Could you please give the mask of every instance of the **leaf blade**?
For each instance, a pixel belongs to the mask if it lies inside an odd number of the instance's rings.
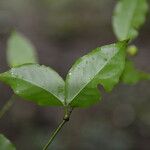
[[[121,77],[121,81],[125,84],[133,85],[137,83],[142,80],[150,80],[150,74],[146,73],[143,72],[136,69],[132,61],[127,60],[126,63],[124,71]]]
[[[0,134],[0,149],[3,150],[16,150],[16,148],[14,146],[4,135]]]
[[[28,39],[20,33],[15,31],[14,31],[9,38],[7,44],[7,61],[10,67],[14,67],[22,65],[28,63],[36,63],[38,62],[37,57],[36,51],[34,47]]]
[[[50,68],[48,67],[42,66],[35,64],[30,64],[26,65],[23,65],[19,67],[13,68],[10,71],[0,74],[0,80],[11,86],[11,87],[17,95],[28,100],[29,100],[33,101],[40,105],[48,105],[59,106],[64,104],[64,82],[62,78],[54,71]]]
[[[148,7],[147,0],[119,0],[119,1],[116,6],[114,13],[113,20],[113,26],[114,32],[119,40],[132,39],[136,38],[138,35],[138,31],[143,24],[144,24],[146,16],[148,9]]]
[[[98,102],[98,97],[102,96],[101,95],[97,89],[97,85],[100,84],[108,91],[112,90],[113,86],[118,82],[119,82],[119,78],[124,68],[125,58],[125,48],[127,44],[127,40],[122,42],[118,42],[117,44],[113,44],[99,48],[84,56],[77,61],[70,70],[66,80],[66,103],[72,105],[70,106],[77,107],[88,106]],[[119,62],[121,59],[120,68],[119,66],[116,70],[116,65],[118,65],[115,61],[116,58]],[[113,60],[111,59],[114,58]]]

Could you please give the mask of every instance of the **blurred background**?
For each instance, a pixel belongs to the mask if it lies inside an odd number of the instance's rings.
[[[12,27],[14,27],[32,41],[38,52],[40,64],[50,66],[58,72],[64,78],[75,60],[97,47],[116,41],[115,37],[112,30],[111,19],[112,14],[116,1],[112,0],[63,0],[59,1],[53,0],[0,0],[0,73],[9,69],[6,60],[6,43]],[[133,86],[129,86],[121,84],[116,87],[111,93],[107,94],[103,91],[103,98],[100,104],[88,108],[75,110],[72,115],[69,123],[65,126],[49,149],[54,150],[140,150],[150,150],[150,85],[148,81],[144,81]],[[17,98],[13,106],[10,110],[0,121],[0,133],[2,133],[10,139],[16,146],[18,150],[41,150],[43,146],[47,141],[51,133],[61,120],[63,115],[61,109],[56,107],[40,107],[32,103]],[[139,37],[134,42],[139,48],[139,52],[137,56],[133,58],[136,65],[139,69],[150,73],[150,15],[148,14],[146,23],[142,29],[141,29]],[[2,107],[11,96],[13,93],[10,88],[0,83],[0,107]]]

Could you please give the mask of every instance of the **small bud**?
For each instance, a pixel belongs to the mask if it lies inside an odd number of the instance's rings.
[[[138,48],[134,45],[132,45],[128,47],[127,52],[130,56],[135,56],[137,54],[138,50]]]
[[[63,119],[63,120],[68,121],[69,121],[69,116],[67,115],[65,115]]]

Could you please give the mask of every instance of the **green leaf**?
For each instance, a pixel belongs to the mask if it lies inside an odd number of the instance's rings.
[[[121,77],[121,81],[126,84],[133,85],[131,84],[135,84],[142,80],[150,80],[150,74],[145,73],[136,69],[132,61],[127,60],[126,63],[124,71]]]
[[[96,49],[87,55],[84,56],[77,61],[70,70],[66,80],[66,103],[69,104],[74,107],[80,107],[89,106],[99,101],[99,100],[101,96],[98,89],[97,90],[97,85],[100,84],[108,91],[112,90],[113,88],[118,82],[121,74],[124,69],[125,61],[125,50],[127,45],[127,41],[122,41],[124,42],[118,42],[118,43],[105,46]]]
[[[16,148],[14,146],[4,135],[0,134],[0,150],[16,150]]]
[[[15,93],[16,94],[21,97],[31,101],[33,101],[40,105],[54,105],[52,106],[63,105],[64,103],[64,84],[65,84],[62,78],[54,71],[48,67],[42,66],[35,64],[29,64],[27,65],[23,65],[19,67],[13,68],[10,71],[0,74],[0,80],[11,86]]]
[[[115,9],[114,15],[113,18],[113,25],[114,31],[116,35],[119,40],[129,39],[133,39],[137,37],[138,36],[138,32],[139,28],[143,25],[145,21],[145,17],[148,10],[148,5],[146,0],[119,0]]]
[[[37,59],[36,52],[34,47],[28,39],[26,38],[21,34],[17,32],[13,32],[9,38],[8,40],[7,47],[7,60],[10,67],[14,67],[28,63],[37,63]]]

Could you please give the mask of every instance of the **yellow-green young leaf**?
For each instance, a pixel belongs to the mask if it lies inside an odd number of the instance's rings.
[[[4,135],[0,134],[0,150],[16,150],[16,148],[14,146]]]
[[[148,5],[146,0],[119,0],[115,9],[114,15],[113,18],[113,28],[116,35],[119,40],[132,39],[136,38],[137,37],[139,28],[142,26],[145,21],[145,17],[148,10]]]
[[[133,63],[134,62],[132,62],[128,60],[126,62],[124,71],[121,77],[121,81],[126,84],[133,85],[131,84],[135,84],[142,80],[150,80],[150,74],[145,73],[136,69]]]
[[[10,67],[14,67],[28,63],[37,63],[37,57],[36,52],[34,47],[28,39],[26,38],[21,34],[17,32],[12,32],[12,33],[8,40],[7,45],[7,61]]]
[[[64,103],[64,88],[65,84],[62,78],[54,71],[50,68],[48,67],[42,66],[35,64],[27,64],[29,65],[24,65],[14,68],[13,67],[10,71],[0,74],[0,80],[7,84],[11,86],[14,91],[14,93],[21,97],[31,101],[33,101],[40,105],[51,105],[56,106],[63,105]]]
[[[121,74],[124,69],[125,61],[125,50],[127,45],[127,41],[124,41],[113,44],[94,49],[95,50],[79,59],[73,66],[69,72],[67,76],[66,83],[66,103],[69,104],[74,107],[80,107],[89,106],[99,101],[101,96],[98,89],[97,90],[97,85],[100,84],[108,91],[112,90],[112,89],[118,82]]]

